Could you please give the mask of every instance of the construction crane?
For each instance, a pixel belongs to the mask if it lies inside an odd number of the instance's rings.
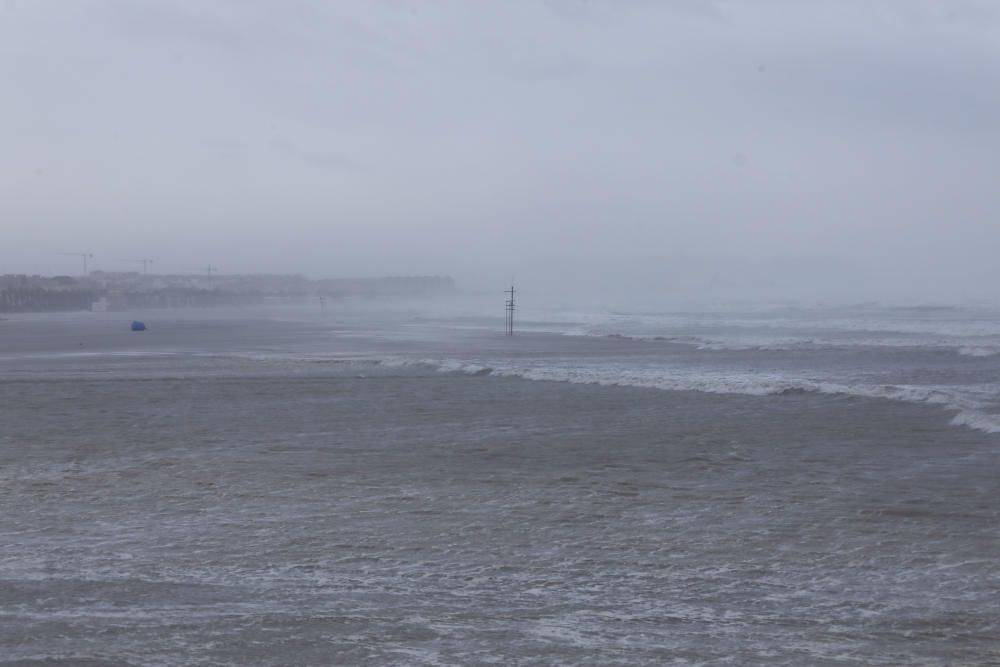
[[[70,255],[75,256],[82,257],[83,263],[83,275],[86,276],[88,275],[88,271],[87,264],[88,258],[93,258],[93,253],[68,252],[58,253],[64,255]]]

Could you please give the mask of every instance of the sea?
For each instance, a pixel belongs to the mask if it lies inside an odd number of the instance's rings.
[[[986,307],[748,304],[632,310],[525,307],[516,311],[514,336],[505,336],[503,316],[471,297],[459,302],[390,304],[379,302],[275,303],[249,309],[4,315],[0,321],[0,666],[364,665],[1000,665],[1000,309]],[[131,332],[132,319],[145,321],[147,331]]]

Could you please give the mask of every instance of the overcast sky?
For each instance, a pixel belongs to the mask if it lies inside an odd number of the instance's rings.
[[[977,298],[1000,292],[1000,7],[993,0],[780,0],[345,2],[214,0],[0,0],[0,272],[79,273],[80,261],[60,252],[93,251],[92,269],[138,269],[129,259],[153,258],[153,271],[197,271],[210,262],[225,271],[300,272],[314,277],[448,272],[470,286],[485,286],[511,278],[559,287],[575,279],[657,289],[663,275],[676,291],[710,283],[721,292],[749,281],[801,292]]]

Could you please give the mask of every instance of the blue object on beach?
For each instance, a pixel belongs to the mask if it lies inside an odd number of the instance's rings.
[[[131,331],[146,331],[146,325],[141,321],[136,320],[131,322]]]

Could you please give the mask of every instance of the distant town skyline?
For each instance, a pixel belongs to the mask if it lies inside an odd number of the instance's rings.
[[[147,257],[162,271],[196,271],[210,262],[229,272],[296,272],[314,277],[441,272],[484,287],[504,282],[512,272],[552,293],[605,290],[611,299],[643,292],[653,300],[675,283],[673,269],[657,277],[651,265],[691,266],[684,292],[690,296],[949,299],[992,298],[1000,281],[1000,205],[994,180],[1000,168],[1000,6],[987,0],[801,0],[638,2],[547,0],[510,3],[433,2],[247,2],[67,0],[0,3],[0,82],[6,94],[0,113],[0,265],[8,272],[76,273],[73,260],[59,252],[93,252],[95,268],[120,269]],[[787,267],[815,264],[834,269],[786,276]]]

